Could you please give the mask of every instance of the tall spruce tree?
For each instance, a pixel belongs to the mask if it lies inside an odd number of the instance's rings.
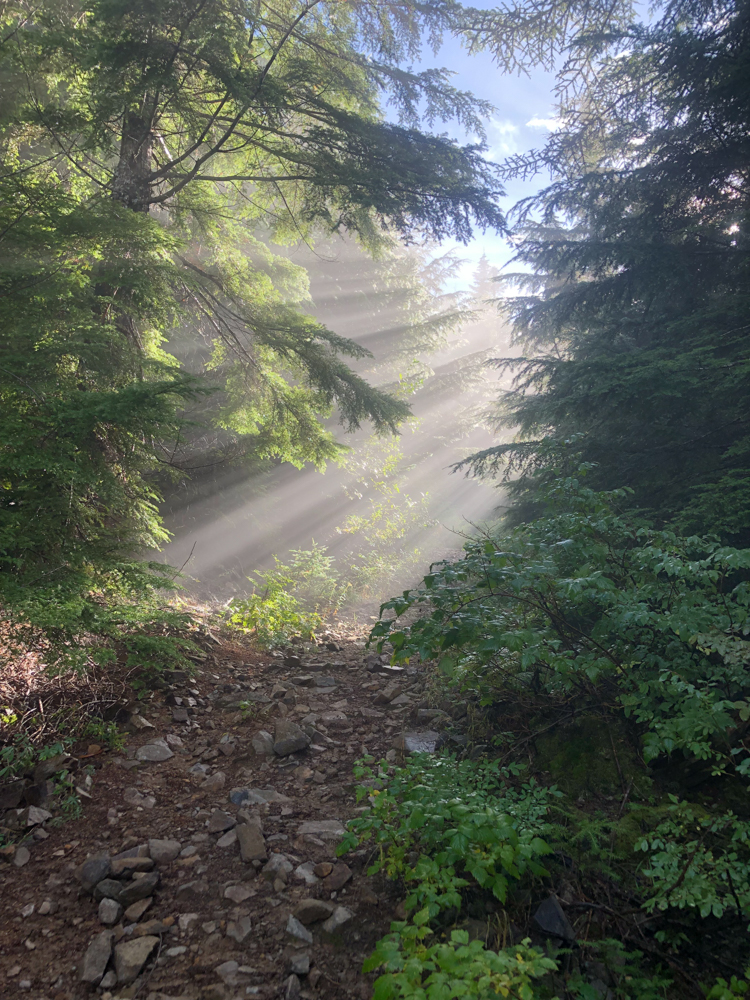
[[[243,439],[245,451],[256,456],[322,462],[339,449],[324,421],[334,405],[348,430],[369,419],[380,430],[393,431],[409,410],[401,401],[369,386],[344,360],[368,353],[291,306],[298,270],[268,250],[268,239],[311,238],[316,230],[348,231],[374,251],[394,235],[469,238],[473,225],[503,227],[497,178],[477,149],[418,131],[417,103],[430,121],[452,117],[479,132],[484,106],[450,87],[444,74],[412,74],[397,69],[426,27],[440,31],[446,18],[410,7],[288,2],[271,6],[238,0],[105,0],[3,4],[0,55],[3,80],[0,249],[2,267],[0,389],[2,409],[0,548],[4,600],[22,599],[30,587],[87,589],[140,573],[125,554],[163,538],[149,476],[157,465],[168,466],[181,433],[179,414],[186,401],[219,388],[213,420]],[[206,378],[190,377],[161,345],[182,326],[197,330],[211,357]],[[403,125],[385,123],[377,100],[382,89],[400,104]]]
[[[495,472],[504,462],[519,519],[533,517],[538,488],[567,460],[593,463],[589,475],[595,486],[631,486],[634,503],[689,530],[709,530],[747,541],[750,518],[750,260],[748,234],[750,202],[750,8],[745,0],[704,3],[686,0],[666,7],[662,17],[650,26],[638,25],[599,46],[600,70],[594,81],[562,107],[561,126],[541,152],[513,160],[506,169],[517,176],[549,168],[555,180],[542,194],[519,207],[519,259],[534,273],[514,276],[525,291],[508,302],[524,357],[504,362],[515,370],[515,387],[503,396],[497,418],[500,424],[521,429],[516,440],[473,456],[474,469]]]

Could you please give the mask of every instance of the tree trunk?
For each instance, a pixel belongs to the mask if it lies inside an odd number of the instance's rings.
[[[150,179],[152,159],[153,137],[151,122],[138,113],[129,111],[125,113],[119,160],[114,173],[112,192],[113,198],[128,208],[137,212],[148,213],[150,201],[151,186]]]

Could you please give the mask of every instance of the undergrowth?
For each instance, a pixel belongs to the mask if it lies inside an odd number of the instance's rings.
[[[418,761],[370,775],[370,808],[351,827],[350,841],[373,840],[378,852],[374,868],[402,882],[411,919],[394,927],[367,967],[382,967],[378,997],[494,996],[493,974],[508,977],[499,991],[526,997],[596,997],[587,957],[609,940],[621,948],[620,965],[608,966],[609,991],[618,997],[703,996],[724,1000],[748,993],[750,898],[750,835],[747,780],[750,773],[750,550],[733,549],[710,537],[683,537],[621,510],[625,492],[598,493],[584,487],[585,466],[577,478],[558,479],[546,492],[544,511],[531,524],[469,541],[462,559],[434,565],[420,586],[384,604],[370,641],[393,644],[393,662],[432,661],[446,701],[464,700],[469,704],[476,752],[495,755],[500,763]],[[451,927],[477,895],[499,902],[506,922],[533,934],[496,942],[499,964],[483,966],[479,950]],[[564,903],[578,941],[567,958],[545,948],[557,971],[542,965],[541,940],[528,905],[551,892]],[[461,948],[454,962],[460,987],[448,986],[439,978]],[[530,766],[522,784],[512,762],[523,760]]]

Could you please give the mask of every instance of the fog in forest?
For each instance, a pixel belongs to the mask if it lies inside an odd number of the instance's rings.
[[[185,463],[192,471],[165,490],[165,524],[172,536],[157,558],[181,569],[184,593],[202,599],[224,601],[252,590],[251,574],[286,561],[290,551],[322,546],[352,584],[347,606],[371,605],[415,582],[429,563],[458,553],[467,538],[496,518],[504,497],[496,485],[453,469],[462,458],[499,440],[488,424],[488,406],[497,393],[499,376],[490,361],[510,352],[509,333],[497,310],[497,272],[483,259],[476,268],[472,284],[463,291],[445,291],[446,285],[454,285],[461,258],[399,246],[384,261],[374,261],[351,242],[332,240],[316,246],[272,247],[307,272],[310,299],[300,305],[335,333],[354,340],[373,355],[351,365],[371,383],[405,398],[414,414],[395,435],[375,435],[366,427],[347,435],[333,414],[328,424],[347,450],[323,469],[277,462],[259,463],[206,459],[207,442],[195,442]]]

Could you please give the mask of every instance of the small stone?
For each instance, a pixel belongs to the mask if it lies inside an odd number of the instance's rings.
[[[189,858],[194,856],[198,854],[198,848],[195,844],[191,844],[182,849],[179,853],[180,858]]]
[[[35,911],[35,903],[29,903],[24,906],[21,910],[21,917],[25,919],[32,915]]]
[[[185,914],[181,914],[178,919],[178,926],[181,933],[188,933],[193,925],[199,918],[199,914],[195,913],[187,913]]]
[[[204,775],[204,776],[209,774],[211,769],[208,765],[199,762],[195,764],[189,769],[189,773],[193,774]]]
[[[167,744],[171,747],[175,746],[178,747],[184,747],[184,742],[179,736],[170,733],[166,735],[165,740]]]
[[[145,795],[136,788],[130,787],[124,790],[123,795],[123,802],[127,805],[133,808],[153,809],[156,801],[155,797]]]
[[[331,840],[336,841],[346,832],[340,820],[335,820],[309,821],[303,822],[300,826],[297,832],[298,836],[311,835],[326,840]]]
[[[98,915],[100,923],[106,926],[112,926],[118,922],[123,913],[123,908],[116,900],[108,898],[104,898],[99,902]]]
[[[345,863],[338,863],[333,868],[329,875],[324,879],[321,888],[329,892],[339,892],[343,887],[352,877],[352,871]]]
[[[209,894],[209,888],[208,883],[204,880],[195,880],[178,886],[176,894],[177,900],[182,903],[190,903],[195,902],[204,904]]]
[[[172,710],[172,717],[173,721],[181,723],[187,723],[189,720],[189,716],[187,708],[183,707],[174,707]]]
[[[248,899],[256,895],[256,891],[247,886],[236,884],[227,887],[224,892],[224,898],[228,899],[238,905],[244,902]]]
[[[30,859],[30,853],[27,847],[22,846],[17,848],[13,857],[13,862],[16,867],[22,867],[26,865]]]
[[[272,735],[265,731],[261,731],[251,739],[252,746],[256,754],[263,755],[271,755],[274,751],[274,740]]]
[[[111,862],[111,878],[125,878],[130,876],[136,872],[145,872],[154,869],[154,860],[149,857],[142,857],[137,856],[126,858],[113,858]]]
[[[133,903],[152,895],[160,881],[160,876],[158,872],[151,872],[146,874],[141,878],[130,883],[123,887],[120,896],[120,901],[125,908]]]
[[[25,788],[25,782],[22,780],[17,780],[10,783],[0,786],[0,811],[3,811],[17,808],[20,804]]]
[[[122,887],[121,883],[111,878],[107,878],[98,883],[93,890],[93,897],[98,902],[105,898],[113,899],[119,902],[122,894]]]
[[[133,714],[130,719],[129,724],[132,729],[136,731],[142,731],[148,729],[153,729],[155,728],[154,724],[140,714]]]
[[[297,918],[290,914],[286,926],[286,933],[296,940],[309,944],[313,942],[312,934],[307,929]]]
[[[325,878],[332,873],[334,865],[330,862],[320,862],[314,866],[314,871],[315,875],[321,878]]]
[[[21,827],[29,827],[41,824],[52,818],[52,813],[37,806],[31,805],[19,813],[19,822]]]
[[[106,972],[99,985],[103,989],[108,990],[115,986],[117,982],[117,975],[115,971],[110,969],[110,970]]]
[[[297,975],[291,974],[283,983],[281,995],[284,1000],[299,1000],[300,996],[301,986],[300,981]]]
[[[324,901],[311,898],[301,900],[295,908],[294,915],[302,924],[306,926],[310,924],[326,920],[332,915],[334,908],[332,905]]]
[[[310,955],[306,952],[301,952],[293,955],[290,960],[289,967],[290,972],[296,975],[307,975],[310,970]]]
[[[309,885],[317,884],[320,880],[316,875],[314,870],[316,866],[311,862],[307,862],[295,868],[294,874],[297,878]]]
[[[341,906],[337,906],[332,914],[322,925],[323,929],[328,933],[333,933],[346,923],[353,918],[353,913],[345,907]]]
[[[439,733],[430,730],[408,732],[395,738],[393,745],[394,749],[409,752],[423,752],[434,753],[441,738]]]
[[[222,963],[213,970],[225,984],[229,986],[237,985],[238,982],[239,962],[232,960]]]
[[[207,827],[208,833],[222,833],[232,828],[236,825],[236,819],[231,815],[221,810],[216,810],[212,814]]]
[[[157,742],[144,745],[137,750],[135,756],[136,760],[144,762],[164,762],[174,756],[173,752],[169,748],[166,742]]]
[[[237,842],[237,836],[236,829],[231,829],[216,841],[216,846],[220,848],[226,848],[230,847]]]
[[[173,839],[149,839],[148,846],[149,854],[155,863],[159,864],[169,863],[177,858],[181,850],[181,843]]]
[[[98,985],[104,974],[112,952],[112,944],[114,935],[112,931],[107,930],[100,933],[92,940],[88,947],[83,959],[81,975],[81,981],[94,985]]]
[[[84,891],[90,894],[97,884],[109,876],[111,869],[111,864],[109,855],[98,857],[93,857],[86,860],[80,867],[77,872],[77,876]]]
[[[276,853],[272,854],[268,862],[262,869],[262,874],[265,879],[272,882],[279,878],[285,885],[288,879],[288,875],[293,871],[293,864],[282,854]]]
[[[255,823],[245,823],[238,825],[235,829],[240,848],[242,862],[249,863],[255,860],[265,860],[267,853],[265,843],[259,821]]]
[[[292,802],[290,798],[270,788],[265,789],[244,787],[237,787],[230,790],[229,797],[231,802],[240,807],[251,805],[259,805],[275,803],[287,803]]]
[[[115,966],[118,984],[125,985],[135,980],[153,951],[159,943],[159,938],[155,936],[145,936],[132,940],[122,942],[115,947]]]
[[[173,946],[175,947],[168,948],[165,952],[166,957],[170,958],[174,958],[184,954],[187,952],[186,946]]]
[[[43,916],[47,915],[51,915],[57,912],[58,906],[57,902],[47,899],[42,902],[39,908],[38,913]]]
[[[220,771],[216,771],[203,782],[200,788],[205,791],[211,791],[220,789],[224,787],[226,781],[226,777],[224,773]]]
[[[242,944],[250,934],[252,927],[250,916],[246,916],[234,921],[229,921],[227,925],[226,935],[237,943]]]
[[[124,917],[128,922],[135,923],[140,919],[153,903],[153,897],[149,897],[137,901],[129,906],[124,912]]]
[[[286,718],[282,718],[277,721],[275,728],[275,737],[273,745],[274,752],[281,757],[306,749],[309,745],[311,740],[296,723]]]

